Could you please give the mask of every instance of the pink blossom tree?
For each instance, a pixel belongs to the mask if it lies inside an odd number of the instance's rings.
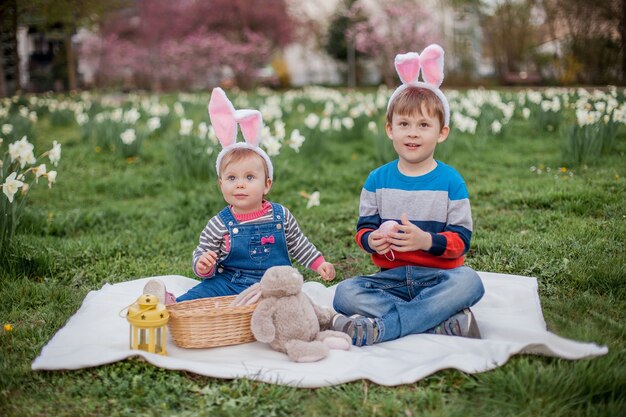
[[[185,0],[173,2],[169,0],[140,0],[135,3],[135,7],[114,15],[102,25],[98,38],[88,39],[82,45],[81,56],[91,62],[99,62],[99,78],[103,81],[114,82],[127,81],[135,85],[155,90],[179,88],[201,88],[216,84],[224,78],[225,71],[233,75],[239,85],[245,87],[254,82],[254,72],[268,61],[275,46],[283,46],[290,40],[292,25],[282,0],[260,0],[253,2],[238,0],[207,0],[203,1]]]
[[[391,0],[378,4],[379,9],[375,10],[367,6],[371,2],[364,2],[360,0],[351,5],[351,13],[361,16],[366,15],[368,19],[359,21],[348,29],[347,36],[352,39],[357,50],[373,59],[387,85],[397,85],[397,80],[393,62],[396,54],[412,51],[419,52],[429,44],[435,42],[440,42],[441,32],[430,11],[417,0]]]

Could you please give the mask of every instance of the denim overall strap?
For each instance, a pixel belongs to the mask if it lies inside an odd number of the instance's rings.
[[[272,266],[285,265],[291,265],[287,247],[284,229],[284,214],[281,205],[272,203],[273,219],[260,223],[242,224],[236,221],[229,208],[227,213],[220,212],[220,217],[224,222],[230,237],[230,250],[227,256],[219,262],[218,268],[237,276],[242,275],[260,279],[264,272]]]
[[[227,206],[219,212],[218,215],[223,222],[226,227],[231,226],[238,223],[238,222],[232,213],[229,206]]]

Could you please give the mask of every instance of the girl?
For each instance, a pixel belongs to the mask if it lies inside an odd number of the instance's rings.
[[[212,125],[223,148],[217,158],[216,165],[219,187],[228,205],[209,221],[200,235],[199,244],[193,254],[193,269],[195,274],[204,280],[184,294],[176,298],[166,290],[165,285],[158,279],[151,279],[144,288],[144,292],[156,295],[162,303],[167,304],[201,298],[232,295],[238,294],[260,280],[266,270],[272,266],[291,265],[290,258],[294,258],[303,265],[317,272],[325,280],[332,280],[335,276],[334,266],[325,260],[323,256],[301,231],[293,215],[282,205],[264,200],[272,187],[273,167],[269,156],[258,146],[261,138],[262,120],[260,112],[253,110],[236,110],[221,88],[214,88],[208,107]],[[237,124],[241,127],[245,142],[236,142]]]

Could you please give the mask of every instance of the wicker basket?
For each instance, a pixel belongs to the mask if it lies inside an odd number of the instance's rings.
[[[250,329],[251,316],[257,304],[235,307],[230,305],[236,296],[223,296],[180,302],[167,307],[170,314],[168,325],[173,339],[176,345],[183,348],[204,348],[233,345],[256,341]]]

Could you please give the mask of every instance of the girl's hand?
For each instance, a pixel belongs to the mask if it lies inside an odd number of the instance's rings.
[[[382,235],[379,231],[375,231],[370,233],[368,237],[368,245],[375,251],[379,254],[383,255],[388,252],[389,252],[391,244],[386,237]]]
[[[332,263],[327,262],[323,262],[318,268],[316,272],[321,276],[323,280],[327,281],[331,281],[335,278],[336,272],[334,267]]]
[[[217,255],[213,250],[208,250],[202,254],[198,260],[196,267],[199,273],[203,275],[207,275],[212,269],[215,265],[217,260]]]
[[[391,245],[390,248],[399,252],[407,252],[419,250],[429,250],[432,246],[432,236],[418,227],[408,221],[406,213],[403,213],[401,220],[402,223],[397,227],[397,232],[389,233],[387,240]]]

